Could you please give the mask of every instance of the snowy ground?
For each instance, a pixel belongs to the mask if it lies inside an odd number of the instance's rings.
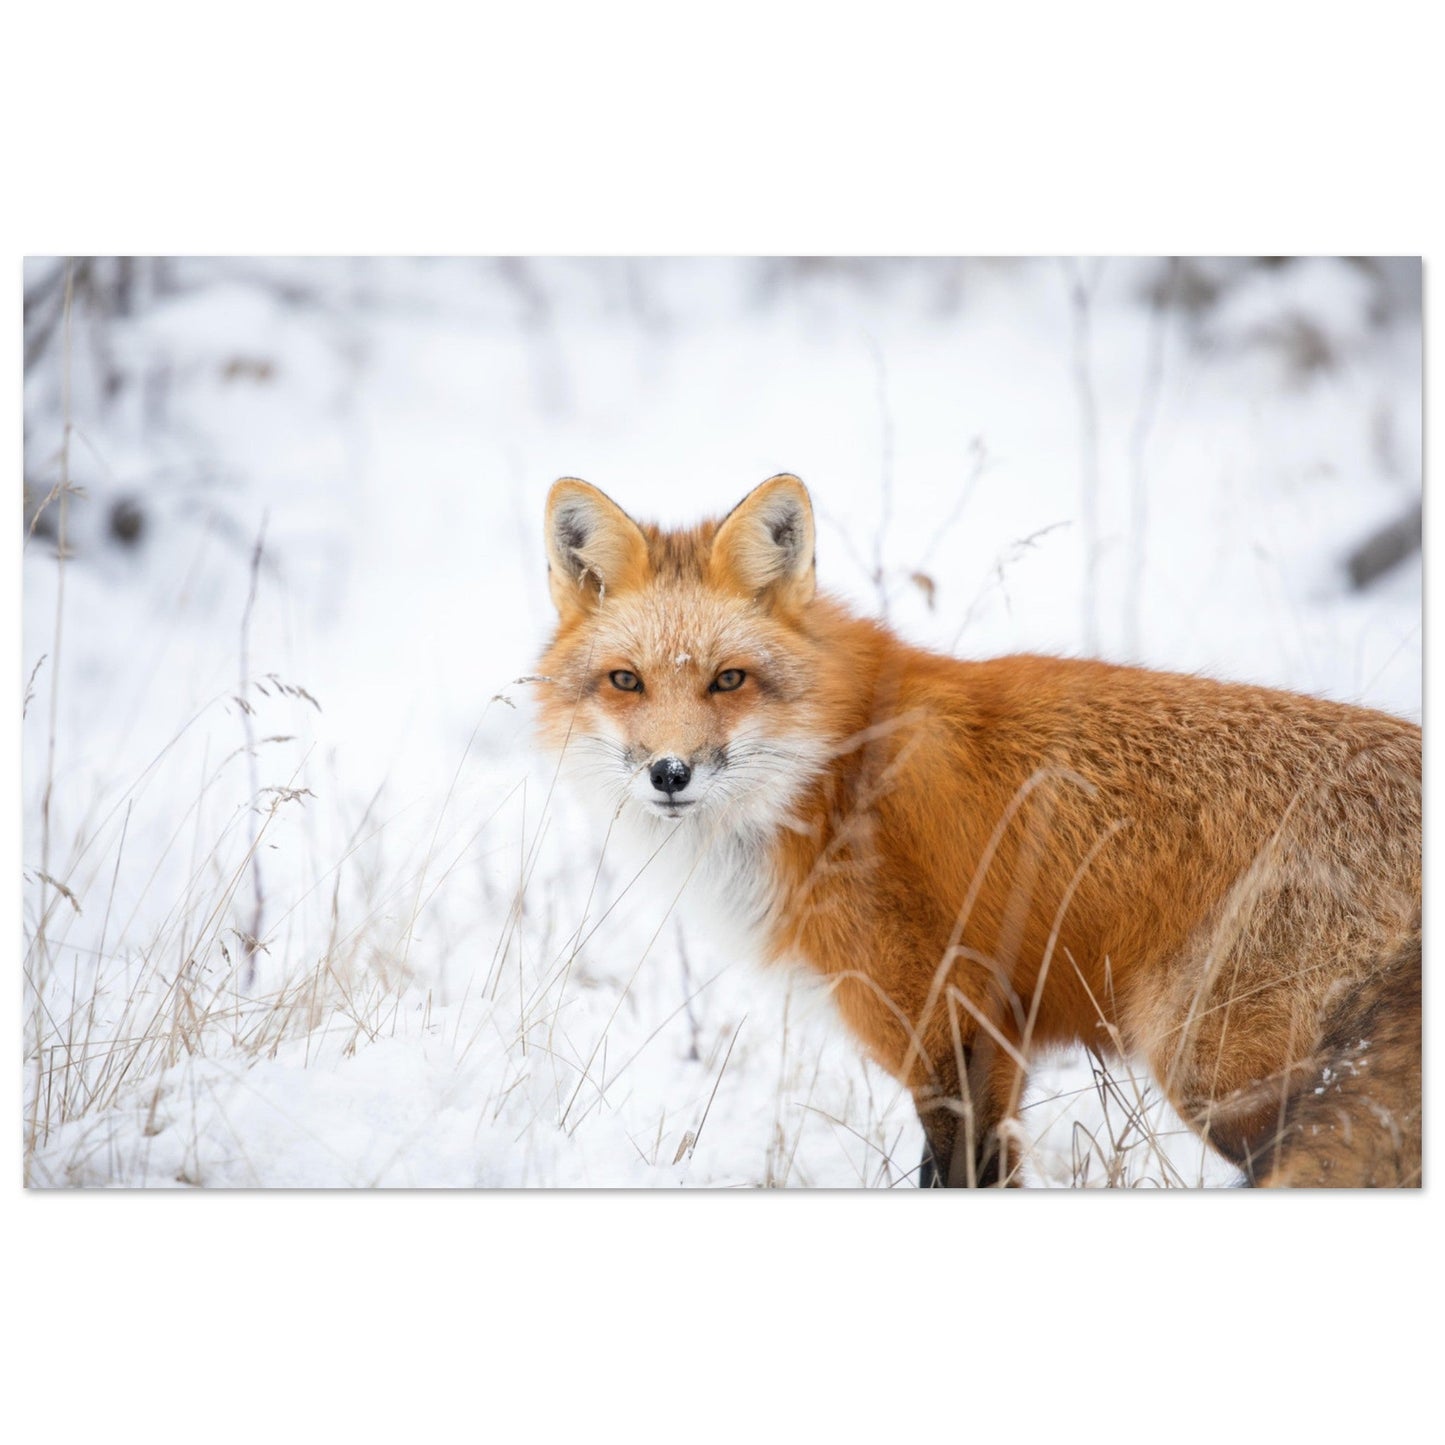
[[[547,484],[561,473],[587,477],[639,515],[680,523],[728,507],[765,476],[792,469],[813,489],[822,582],[922,642],[970,656],[1020,650],[1090,653],[1353,699],[1420,717],[1422,568],[1416,555],[1363,593],[1350,590],[1341,563],[1352,545],[1419,499],[1421,470],[1419,269],[1318,260],[1268,267],[1219,262],[1169,270],[1162,261],[794,264],[732,261],[199,261],[94,267],[25,375],[27,520],[65,473],[82,490],[41,509],[24,556],[25,1125],[32,1185],[890,1185],[910,1181],[922,1140],[906,1095],[858,1056],[819,1005],[661,912],[531,754],[526,683],[550,624],[539,523]],[[1223,1183],[1231,1178],[1159,1112],[1131,1127],[1127,1105],[1152,1093],[1122,1072],[1101,1090],[1078,1060],[1041,1070],[1025,1112],[1037,1183]],[[53,262],[26,267],[39,321],[61,306]]]

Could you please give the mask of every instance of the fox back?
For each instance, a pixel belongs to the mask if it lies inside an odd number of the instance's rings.
[[[637,523],[595,488],[569,478],[554,485],[546,512],[549,581],[560,624],[543,661],[542,737],[637,831],[685,856],[766,960],[794,960],[826,981],[859,1044],[913,1092],[927,1140],[922,1183],[1017,1183],[1011,1128],[1033,1052],[1060,1043],[1145,1058],[1180,1115],[1254,1183],[1416,1184],[1420,1183],[1421,739],[1418,726],[1381,713],[1279,691],[1093,662],[1022,656],[970,663],[917,649],[816,592],[812,508],[803,483],[786,474],[761,485],[723,519],[674,533]]]

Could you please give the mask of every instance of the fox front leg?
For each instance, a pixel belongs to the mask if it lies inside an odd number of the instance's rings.
[[[994,1049],[977,1046],[963,1049],[963,1070],[951,1059],[914,1096],[926,1140],[919,1169],[919,1188],[997,1187],[1001,1183],[1016,1185],[1016,1172],[1001,1130],[1009,1087],[994,1064]]]

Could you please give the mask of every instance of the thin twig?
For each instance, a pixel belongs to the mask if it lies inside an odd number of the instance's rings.
[[[880,475],[881,507],[879,523],[874,536],[872,578],[877,593],[880,617],[885,622],[888,618],[889,604],[884,555],[886,540],[891,523],[893,504],[893,463],[894,449],[893,422],[888,397],[888,382],[886,361],[880,344],[871,335],[866,338],[876,367],[876,388],[880,419]]]
[[[747,1015],[743,1016],[734,1032],[698,1126],[687,1152],[688,1158],[694,1154],[722,1078],[726,1071],[738,1036],[746,1022]]]
[[[31,984],[35,993],[36,1084],[32,1110],[27,1125],[26,1156],[33,1154],[36,1144],[44,1070],[43,1055],[39,1045],[44,1036],[42,999],[49,972],[50,959],[46,930],[50,904],[52,806],[58,721],[61,648],[63,626],[70,476],[72,317],[74,286],[74,263],[66,261],[62,327],[62,437],[59,457],[60,469],[56,559],[58,565],[48,733],[46,780],[41,807],[41,853],[39,917],[35,939],[36,972]]]
[[[1168,260],[1165,284],[1155,294],[1151,308],[1144,383],[1130,443],[1131,487],[1131,543],[1123,615],[1125,653],[1132,659],[1139,659],[1148,513],[1148,495],[1145,459],[1148,442],[1157,416],[1163,380],[1165,345],[1170,312],[1165,299],[1174,292],[1179,259],[1171,256]]]
[[[252,806],[249,812],[249,835],[253,896],[253,908],[248,940],[245,945],[245,962],[242,979],[243,985],[248,991],[254,986],[256,971],[256,953],[263,930],[265,898],[260,862],[256,806],[260,795],[258,766],[251,709],[245,698],[250,679],[250,629],[257,592],[268,515],[264,514],[251,557],[249,590],[241,622],[239,700],[246,745]]]
[[[1090,356],[1092,300],[1104,263],[1097,259],[1089,271],[1075,258],[1065,262],[1073,322],[1073,369],[1081,426],[1081,513],[1084,574],[1082,603],[1084,647],[1091,656],[1099,651],[1097,579],[1099,559],[1099,503],[1101,488],[1099,445],[1099,416]]]

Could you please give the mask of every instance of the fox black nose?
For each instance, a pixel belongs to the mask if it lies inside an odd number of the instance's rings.
[[[651,765],[649,777],[654,788],[670,796],[685,789],[691,777],[691,769],[684,761],[676,757],[667,757],[658,760]]]

